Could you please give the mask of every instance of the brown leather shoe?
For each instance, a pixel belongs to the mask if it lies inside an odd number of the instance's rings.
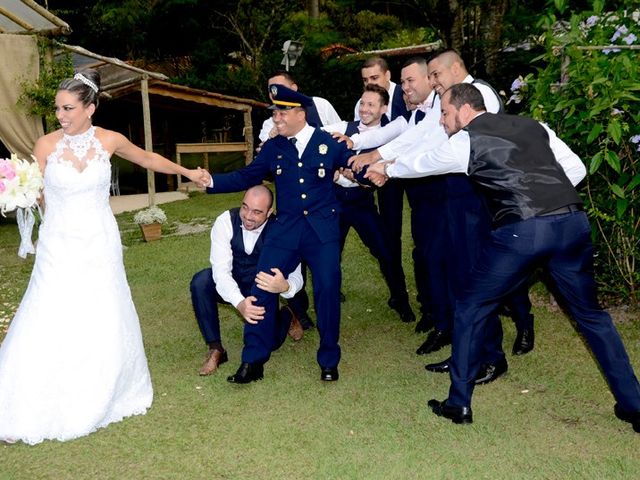
[[[288,331],[288,335],[296,342],[302,339],[304,334],[304,330],[301,323],[293,311],[289,306],[283,306],[282,309],[287,310],[291,317],[291,321],[290,326]]]
[[[228,361],[227,351],[221,350],[214,348],[215,349],[210,349],[208,353],[204,363],[199,372],[199,375],[204,376],[210,375],[216,371],[220,365]]]

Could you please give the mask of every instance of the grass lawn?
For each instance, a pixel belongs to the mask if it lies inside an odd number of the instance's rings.
[[[426,407],[427,399],[447,397],[449,377],[425,372],[423,364],[447,357],[449,349],[422,357],[414,353],[425,337],[414,333],[414,324],[404,324],[386,305],[388,294],[376,266],[357,236],[349,234],[343,262],[343,291],[348,299],[342,306],[340,381],[333,383],[321,383],[315,358],[318,339],[316,330],[307,331],[303,340],[295,344],[288,340],[265,366],[265,380],[244,386],[227,384],[226,376],[234,373],[240,361],[243,325],[232,307],[221,308],[223,340],[231,360],[216,374],[206,378],[196,375],[206,350],[192,312],[188,285],[192,274],[208,265],[210,224],[221,211],[239,204],[241,194],[209,196],[197,194],[188,200],[163,205],[170,222],[161,241],[144,244],[130,213],[119,215],[129,282],[140,319],[154,387],[154,404],[145,416],[132,417],[85,437],[65,443],[51,441],[32,447],[21,444],[0,445],[0,479],[486,479],[640,479],[640,435],[613,416],[614,401],[599,370],[570,322],[550,305],[542,287],[535,285],[536,349],[522,358],[509,355],[516,330],[509,319],[503,319],[510,371],[494,383],[477,388],[474,398],[474,424],[460,427],[433,415]],[[18,237],[16,224],[0,220],[0,339],[28,282],[33,261],[17,258]],[[634,365],[640,369],[640,332],[637,318],[617,323]],[[405,221],[405,264],[413,300],[414,293],[407,217]]]

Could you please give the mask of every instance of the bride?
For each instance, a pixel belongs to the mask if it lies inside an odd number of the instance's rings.
[[[61,82],[56,95],[55,110],[61,129],[40,138],[35,145],[34,154],[44,175],[44,196],[46,208],[40,232],[35,262],[29,285],[0,349],[0,441],[35,444],[47,439],[68,440],[82,436],[131,415],[144,414],[151,404],[153,393],[137,315],[125,275],[119,231],[109,205],[110,157],[114,154],[149,169],[166,174],[181,174],[196,182],[200,181],[199,170],[188,170],[159,155],[138,148],[119,133],[92,126],[91,118],[98,104],[100,77],[95,70],[87,70]]]

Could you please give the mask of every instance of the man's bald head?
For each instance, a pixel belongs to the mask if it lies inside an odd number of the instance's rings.
[[[246,230],[255,230],[265,223],[272,212],[273,196],[272,192],[265,185],[256,185],[245,192],[240,210],[240,215],[243,225]]]

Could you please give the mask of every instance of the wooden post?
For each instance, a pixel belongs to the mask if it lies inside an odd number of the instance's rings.
[[[253,159],[254,149],[253,135],[253,131],[251,115],[251,109],[250,107],[243,112],[244,120],[244,134],[245,140],[247,147],[245,154],[245,164],[251,163]]]
[[[146,151],[153,152],[153,147],[150,110],[148,80],[148,74],[143,74],[141,82],[141,89],[144,125],[145,149]],[[151,206],[155,205],[155,173],[151,170],[147,169],[148,192],[149,198],[148,202],[150,207]]]

